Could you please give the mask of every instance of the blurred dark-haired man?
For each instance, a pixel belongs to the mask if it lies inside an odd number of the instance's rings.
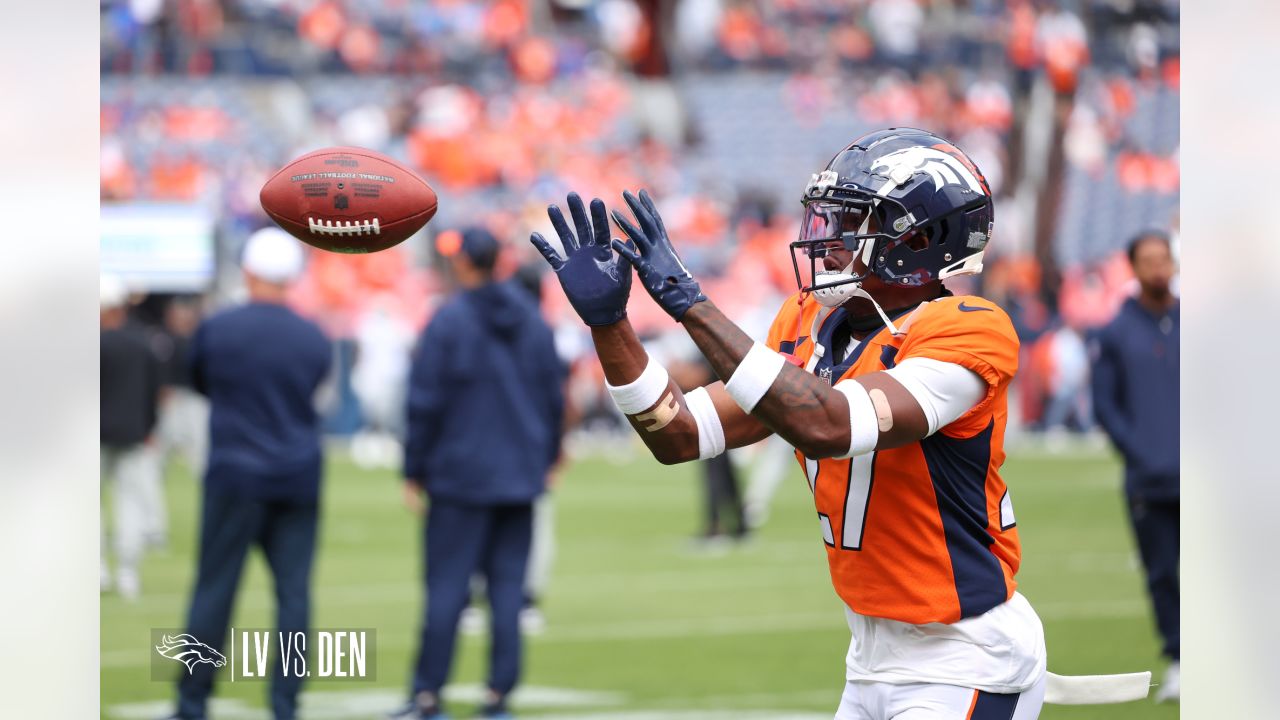
[[[1179,422],[1179,303],[1171,288],[1176,269],[1168,236],[1150,231],[1132,240],[1127,253],[1140,288],[1138,294],[1124,303],[1115,318],[1097,336],[1093,374],[1093,399],[1096,417],[1125,461],[1125,491],[1131,519],[1166,656],[1172,661],[1155,698],[1159,701],[1178,700],[1180,689],[1179,519],[1180,503]]]
[[[521,660],[520,613],[525,601],[525,580],[532,534],[534,501],[544,492],[548,472],[559,456],[563,410],[563,367],[556,354],[552,333],[525,289],[493,279],[499,244],[490,232],[473,227],[440,244],[461,291],[437,310],[414,352],[408,392],[404,472],[405,501],[413,511],[425,512],[425,577],[428,595],[409,702],[395,717],[441,719],[440,693],[450,673],[460,616],[467,603],[472,575],[485,575],[491,618],[491,645],[488,692],[479,715],[491,718],[510,717],[506,699],[519,679]]]

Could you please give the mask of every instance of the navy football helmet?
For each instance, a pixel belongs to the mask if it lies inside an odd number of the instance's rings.
[[[831,308],[856,295],[865,295],[860,283],[873,274],[887,284],[915,286],[961,274],[976,274],[982,270],[982,258],[993,228],[993,205],[990,190],[981,172],[967,156],[947,140],[916,128],[892,128],[863,135],[837,154],[822,172],[813,176],[802,201],[806,211],[798,240],[790,244],[798,287]],[[844,270],[824,270],[821,259],[832,250],[841,248],[855,252],[853,261]],[[812,282],[805,286],[800,265],[802,255],[808,255]]]

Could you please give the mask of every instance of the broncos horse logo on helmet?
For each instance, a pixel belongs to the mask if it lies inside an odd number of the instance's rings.
[[[861,282],[872,274],[889,285],[915,286],[957,275],[979,273],[993,226],[993,202],[987,182],[974,163],[949,141],[925,131],[911,128],[891,128],[864,135],[839,152],[820,174],[814,175],[802,198],[805,214],[799,238],[790,245],[799,290],[812,293],[821,304],[834,308],[859,293]],[[853,263],[842,270],[824,270],[819,259],[836,247],[855,252]],[[808,256],[812,281],[806,285],[801,275],[800,254]]]
[[[193,672],[195,665],[205,662],[212,664],[216,668],[220,668],[226,665],[226,658],[218,651],[189,634],[185,633],[173,636],[163,635],[161,644],[156,647],[157,652],[164,657],[181,662],[187,667],[189,673]]]

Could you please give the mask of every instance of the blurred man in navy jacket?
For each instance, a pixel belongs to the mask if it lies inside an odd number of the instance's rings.
[[[438,310],[423,334],[413,358],[408,397],[404,471],[406,502],[417,511],[427,504],[425,531],[427,601],[410,703],[397,715],[422,718],[440,718],[439,694],[450,672],[460,614],[467,603],[471,576],[480,571],[487,579],[492,631],[488,694],[480,713],[485,717],[507,717],[506,698],[519,678],[521,655],[519,620],[531,537],[533,501],[543,492],[548,471],[557,459],[563,410],[563,368],[556,355],[551,331],[526,293],[508,283],[494,282],[493,273],[499,242],[484,229],[468,229],[456,237],[447,259],[461,291]]]
[[[1098,334],[1092,380],[1095,415],[1125,460],[1125,486],[1132,521],[1166,655],[1173,661],[1157,694],[1157,700],[1177,700],[1179,693],[1179,519],[1180,499],[1179,426],[1179,302],[1170,290],[1175,267],[1168,238],[1161,233],[1145,233],[1131,242],[1128,256],[1141,289],[1137,297],[1126,300],[1115,319]]]
[[[190,348],[191,381],[194,389],[208,397],[210,405],[209,457],[205,468],[198,568],[188,617],[187,632],[199,641],[223,649],[233,602],[247,553],[252,545],[260,546],[274,578],[277,629],[281,634],[308,631],[310,606],[309,585],[316,535],[322,462],[321,441],[314,397],[330,369],[331,345],[318,327],[297,315],[284,304],[288,287],[303,271],[304,255],[299,242],[277,228],[266,228],[251,235],[241,261],[250,302],[211,317],[197,329]],[[205,718],[205,704],[213,686],[212,664],[200,663],[180,675],[177,719]],[[282,677],[278,664],[271,674],[270,702],[275,720],[294,720],[301,677]]]

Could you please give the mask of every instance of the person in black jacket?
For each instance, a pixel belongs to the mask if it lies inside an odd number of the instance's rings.
[[[170,343],[171,350],[167,370],[168,393],[161,407],[159,433],[167,462],[177,456],[181,456],[190,475],[197,479],[202,477],[208,452],[209,410],[207,399],[193,388],[189,363],[192,339],[201,319],[199,301],[193,297],[174,298],[165,308],[163,318],[164,334]]]
[[[154,500],[160,496],[161,462],[154,440],[163,377],[161,363],[151,346],[146,331],[127,318],[127,289],[119,278],[106,274],[100,278],[100,450],[102,484],[113,483],[113,540],[116,568],[113,578],[106,555],[107,541],[103,534],[101,584],[103,591],[113,586],[126,599],[135,600],[141,592],[139,568],[147,533],[163,509]]]
[[[192,340],[189,357],[192,387],[210,400],[210,444],[204,474],[198,567],[187,620],[187,633],[228,656],[225,638],[245,559],[251,546],[260,546],[274,579],[278,638],[310,629],[310,577],[317,534],[319,490],[323,463],[319,420],[313,401],[331,366],[331,346],[321,329],[286,306],[287,288],[303,271],[304,254],[300,243],[278,228],[265,228],[250,236],[241,261],[250,302],[214,315],[199,326]],[[177,719],[204,719],[206,702],[213,688],[213,664],[200,662],[179,676]],[[270,703],[275,720],[294,719],[302,678],[282,671],[279,659],[271,672]]]
[[[499,242],[485,229],[467,229],[447,259],[461,291],[439,308],[424,332],[414,353],[408,391],[404,473],[406,503],[420,512],[425,504],[425,578],[428,594],[409,703],[398,716],[428,718],[440,717],[440,692],[450,672],[459,618],[468,600],[470,579],[477,571],[486,577],[492,627],[488,694],[480,713],[486,717],[508,717],[506,698],[518,681],[521,659],[519,622],[531,537],[533,502],[543,493],[548,472],[558,457],[563,406],[563,368],[556,354],[552,334],[527,293],[509,283],[492,279]]]
[[[1165,654],[1172,662],[1157,693],[1157,700],[1176,700],[1179,695],[1179,539],[1180,481],[1179,444],[1179,302],[1170,290],[1175,267],[1168,238],[1160,233],[1145,233],[1132,241],[1127,252],[1141,291],[1125,302],[1115,318],[1097,335],[1093,372],[1093,400],[1096,417],[1125,461],[1125,492]]]

